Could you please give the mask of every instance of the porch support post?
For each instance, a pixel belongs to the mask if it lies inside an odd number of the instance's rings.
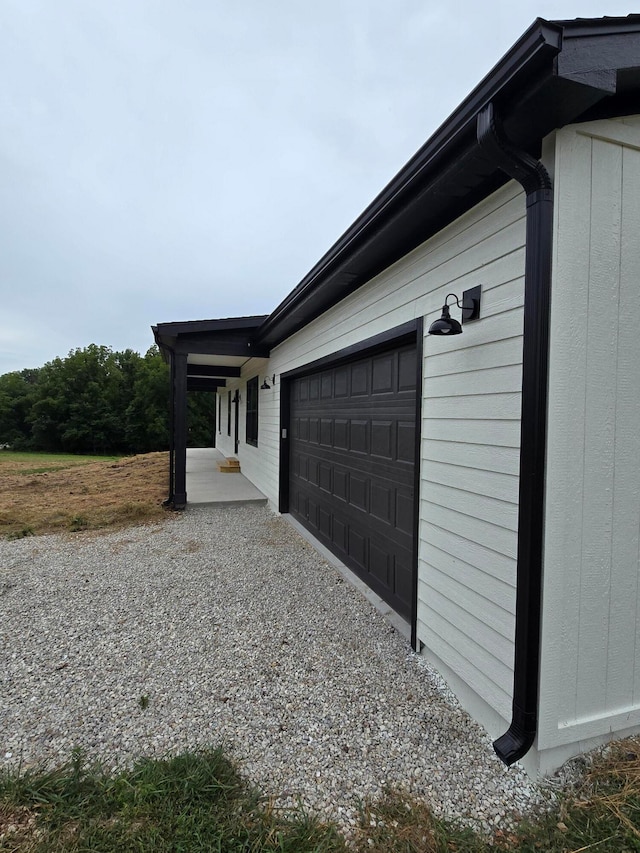
[[[187,500],[186,487],[186,455],[187,433],[187,354],[174,352],[173,357],[173,394],[174,452],[173,503],[174,509],[180,510],[185,508]]]
[[[163,502],[163,506],[173,506],[174,484],[174,461],[175,451],[174,436],[175,432],[174,423],[174,405],[175,363],[175,353],[171,351],[169,362],[169,489],[167,499]]]

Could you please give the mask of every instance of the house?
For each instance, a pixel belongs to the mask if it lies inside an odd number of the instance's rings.
[[[410,623],[413,646],[436,666],[469,712],[494,736],[496,752],[507,765],[520,759],[533,775],[548,773],[572,756],[616,736],[640,731],[639,529],[640,525],[640,106],[640,17],[535,22],[271,315],[163,324],[153,328],[156,340],[171,363],[173,443],[170,499],[177,508],[185,506],[186,394],[191,387],[218,392],[217,445],[226,455],[238,455],[244,472],[278,511],[294,516]],[[445,315],[462,320],[462,334],[428,334],[431,325],[449,330]]]

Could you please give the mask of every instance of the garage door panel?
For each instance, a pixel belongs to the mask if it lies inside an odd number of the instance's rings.
[[[367,538],[359,532],[357,528],[352,525],[349,529],[348,540],[348,554],[360,569],[367,571]]]
[[[406,489],[396,489],[396,518],[395,523],[396,529],[408,535],[412,532],[413,528],[414,509],[413,492]]]
[[[348,502],[348,489],[349,475],[347,471],[337,467],[333,467],[333,496],[344,502]]]
[[[349,375],[348,368],[345,367],[336,369],[334,376],[334,394],[335,398],[345,398],[349,396]]]
[[[347,450],[349,446],[349,423],[347,419],[335,419],[333,422],[333,447],[336,449],[342,449]]]
[[[370,392],[370,371],[369,366],[366,362],[356,364],[351,366],[350,378],[351,382],[350,392],[350,396],[354,398],[364,396],[368,396]]]
[[[324,507],[320,506],[318,509],[318,527],[321,534],[328,539],[332,541],[332,515]]]
[[[415,392],[415,382],[417,367],[417,350],[414,348],[410,350],[406,349],[398,354],[397,368],[398,372],[398,392],[407,392],[411,394]]]
[[[362,477],[352,473],[349,476],[349,504],[357,509],[368,512],[368,506],[369,502],[368,498],[369,486],[369,482],[368,478]]]
[[[352,452],[366,455],[369,451],[368,431],[369,421],[360,419],[352,419],[349,425],[349,448]]]
[[[321,378],[321,399],[330,399],[333,395],[333,374],[330,370],[322,373]]]
[[[390,420],[383,421],[371,420],[371,454],[374,456],[391,460],[393,457],[392,449],[395,443],[394,432],[394,422]]]
[[[319,488],[324,491],[330,494],[332,493],[332,469],[329,464],[321,462],[319,465]]]
[[[390,525],[394,523],[394,517],[395,489],[383,483],[372,482],[370,496],[371,494],[370,511],[371,515],[379,521]]]
[[[338,555],[343,555],[347,553],[347,542],[348,528],[346,524],[343,520],[334,515],[332,519],[332,544]]]
[[[404,421],[397,424],[396,459],[399,463],[404,462],[413,467],[415,460],[415,423]]]
[[[416,416],[416,349],[414,345],[405,345],[345,364],[341,364],[291,381],[290,511],[394,608],[409,619],[415,586],[413,573],[415,420]]]
[[[375,543],[370,543],[370,571],[374,578],[383,584],[385,588],[390,586],[391,582],[391,570],[393,562],[393,557],[389,552],[378,547]]]
[[[311,401],[320,399],[320,377],[314,376],[309,379],[308,392],[308,399]]]
[[[394,359],[392,354],[386,354],[372,359],[372,394],[376,395],[381,394],[390,394],[394,392],[394,383],[393,379],[394,365]]]

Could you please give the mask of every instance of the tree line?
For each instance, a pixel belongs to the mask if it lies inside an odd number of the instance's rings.
[[[72,350],[66,358],[57,358],[40,367],[0,375],[0,445],[8,444],[12,449],[95,454],[137,453],[169,449],[169,410],[170,388],[169,368],[155,345],[143,356],[131,349],[116,353],[109,347],[92,344],[85,348]],[[191,392],[188,396],[189,446],[208,446],[212,445],[215,423],[215,393]]]

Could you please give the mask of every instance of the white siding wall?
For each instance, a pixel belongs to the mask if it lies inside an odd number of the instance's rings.
[[[482,320],[465,328],[463,335],[452,339],[425,337],[419,577],[419,639],[426,644],[426,653],[446,672],[457,673],[461,682],[454,685],[467,705],[480,704],[500,716],[500,725],[510,718],[513,650],[520,407],[525,219],[524,193],[512,182],[275,349],[264,372],[276,375],[276,387],[259,393],[259,450],[244,445],[244,427],[241,421],[240,461],[244,472],[277,508],[278,495],[280,374],[347,347],[417,317],[425,316],[425,329],[439,314],[446,294],[482,284]],[[226,430],[225,403],[223,407],[223,434]]]
[[[524,194],[511,185],[504,192],[512,195],[509,204],[497,209],[483,204],[455,227],[466,226],[446,247],[450,256],[443,267],[452,278],[446,289],[458,293],[475,282],[483,285],[482,319],[456,339],[431,338],[425,342],[422,443],[418,634],[431,658],[452,681],[452,686],[495,735],[496,715],[504,722],[510,718],[512,692],[520,425],[525,213]],[[468,701],[468,689],[495,713],[487,718],[483,705]]]
[[[622,731],[640,723],[640,603],[638,583],[640,508],[640,117],[570,126],[556,133],[555,247],[552,303],[543,632],[539,750],[565,747],[565,755],[576,751],[575,742]]]
[[[265,366],[268,362],[263,359],[251,359],[243,366],[240,378],[227,379],[225,388],[221,389],[222,401],[222,409],[221,432],[218,431],[218,423],[216,419],[216,446],[226,457],[236,457],[240,459],[242,473],[250,479],[255,482],[255,468],[260,469],[260,457],[262,453],[262,425],[259,421],[258,449],[246,443],[246,382],[255,376],[259,376],[259,387],[267,372]],[[240,393],[239,416],[239,427],[238,431],[239,441],[238,454],[235,453],[234,425],[235,421],[235,405],[231,402],[231,422],[230,435],[227,434],[229,398],[227,393],[231,392],[232,400],[237,389]],[[259,390],[259,420],[262,414],[261,407],[264,401],[264,392]]]

